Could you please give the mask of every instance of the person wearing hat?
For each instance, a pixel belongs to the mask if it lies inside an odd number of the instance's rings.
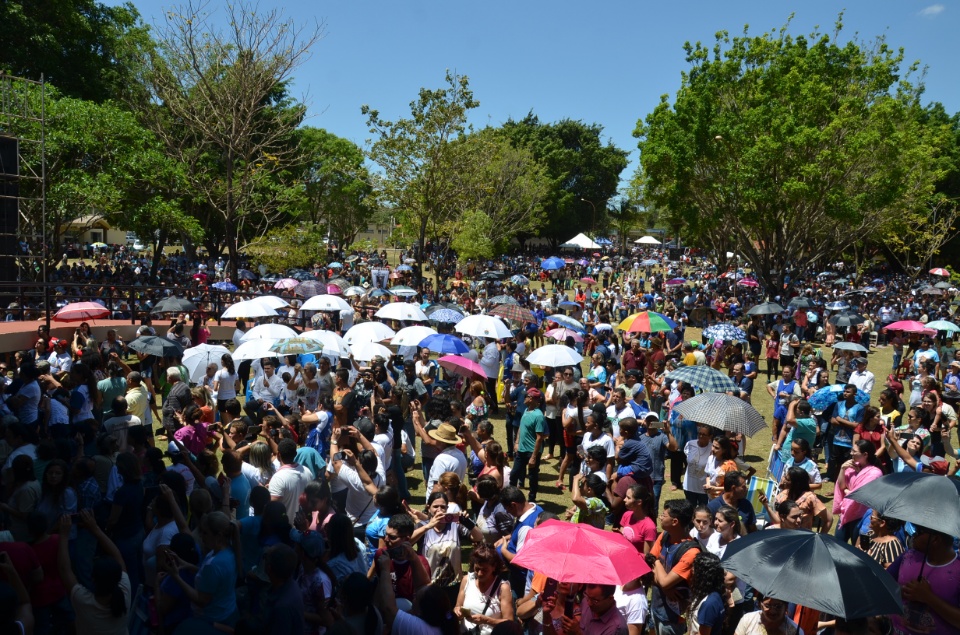
[[[529,472],[529,501],[535,501],[538,491],[538,484],[541,455],[549,430],[544,415],[540,408],[542,393],[538,388],[528,388],[524,397],[525,408],[520,420],[517,438],[517,449],[515,459],[510,478],[510,485],[515,486],[522,482]]]
[[[874,374],[867,370],[868,361],[866,357],[857,357],[853,360],[855,369],[851,374],[848,380],[849,383],[854,385],[859,389],[864,391],[865,393],[870,394],[874,386],[875,380]]]
[[[413,424],[416,432],[422,438],[426,436],[442,449],[434,460],[428,475],[426,490],[428,495],[435,491],[440,491],[438,484],[441,475],[446,472],[455,472],[462,481],[465,479],[467,464],[466,456],[457,446],[463,443],[462,439],[457,433],[457,429],[449,423],[443,423],[428,432],[424,428],[424,417],[418,401],[411,403],[411,412]]]
[[[60,380],[71,370],[73,359],[68,340],[62,338],[56,340],[54,346],[54,352],[50,354],[48,358],[51,368],[51,373]]]

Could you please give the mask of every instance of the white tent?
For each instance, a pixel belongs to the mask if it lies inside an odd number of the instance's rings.
[[[662,243],[655,238],[651,236],[645,236],[636,240],[634,244],[643,244],[658,245]]]
[[[570,240],[560,245],[560,247],[572,247],[584,249],[601,249],[600,245],[596,243],[584,234],[581,233]]]

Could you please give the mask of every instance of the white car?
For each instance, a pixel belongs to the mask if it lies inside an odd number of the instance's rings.
[[[137,251],[143,251],[147,248],[146,247],[140,240],[135,240],[132,246],[132,250]]]

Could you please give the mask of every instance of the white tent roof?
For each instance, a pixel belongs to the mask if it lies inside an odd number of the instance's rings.
[[[583,249],[600,249],[600,246],[584,234],[581,233],[559,246],[564,247],[575,247]]]
[[[651,236],[645,236],[633,242],[637,244],[645,244],[658,245],[662,243],[655,238]]]

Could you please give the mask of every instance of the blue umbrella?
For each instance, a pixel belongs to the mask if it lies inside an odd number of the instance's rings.
[[[584,326],[578,321],[568,316],[560,314],[555,314],[546,317],[547,320],[561,325],[572,330],[574,330],[582,334],[585,332]]]
[[[238,269],[238,275],[239,279],[244,280],[242,279],[250,280],[254,281],[258,279],[258,276],[252,272],[246,269]]]
[[[845,388],[845,384],[835,384],[818,390],[807,400],[813,409],[821,411],[825,410],[834,404],[838,402]],[[862,406],[867,405],[870,401],[870,395],[858,388],[855,402]]]
[[[572,301],[563,301],[558,304],[558,308],[567,309],[579,309],[581,308],[580,304]]]
[[[646,267],[649,266],[654,266],[658,264],[659,264],[657,260],[651,259],[647,259],[640,262],[641,265]]]
[[[526,277],[522,275],[515,275],[510,278],[511,282],[519,286],[524,286],[529,284],[530,280]]]
[[[395,271],[402,272],[411,271],[413,270],[411,266],[406,264],[401,264],[395,268]]]
[[[460,354],[468,352],[470,349],[460,338],[446,334],[433,334],[428,336],[420,342],[420,346],[429,348],[429,351],[446,354]]]
[[[456,324],[463,320],[465,316],[457,311],[452,309],[445,309],[447,308],[434,311],[428,315],[429,320],[435,322],[451,324]]]
[[[374,288],[368,295],[373,298],[391,295],[383,289],[379,288]]]
[[[746,333],[734,324],[726,323],[722,323],[707,327],[703,332],[703,335],[709,338],[726,341],[746,341]]]
[[[333,262],[328,265],[328,267],[338,269],[343,268],[343,264],[342,264],[338,262]]]
[[[565,266],[565,262],[561,259],[557,257],[552,257],[544,260],[541,264],[541,268],[545,270],[556,270],[561,269]]]
[[[234,284],[228,281],[222,281],[214,284],[212,287],[220,291],[227,292],[236,292],[238,289]]]

